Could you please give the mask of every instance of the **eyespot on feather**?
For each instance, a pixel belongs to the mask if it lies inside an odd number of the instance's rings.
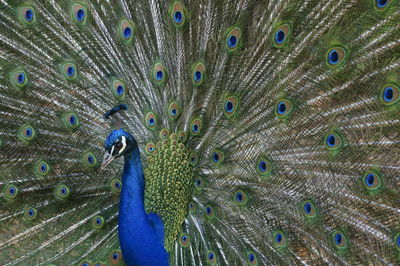
[[[119,250],[113,250],[110,254],[108,260],[112,265],[115,265],[123,262],[122,252]]]
[[[45,161],[43,160],[39,160],[34,164],[34,168],[33,168],[35,176],[39,178],[42,178],[48,175],[51,169],[50,165]]]
[[[281,25],[274,31],[273,38],[273,43],[275,47],[279,48],[284,47],[287,43],[289,39],[291,32],[291,26],[287,23]]]
[[[192,214],[195,214],[197,210],[197,206],[195,202],[193,201],[191,201],[188,205],[189,212]]]
[[[273,233],[274,245],[280,248],[285,248],[287,246],[287,242],[286,237],[283,231],[277,231]]]
[[[190,132],[192,136],[199,136],[201,133],[202,127],[203,125],[202,120],[198,117],[193,119],[190,125]]]
[[[37,20],[36,15],[36,9],[31,5],[21,5],[21,6],[17,8],[18,12],[18,17],[20,21],[23,25],[28,26],[35,24]]]
[[[170,133],[169,129],[165,128],[164,128],[160,131],[159,135],[160,139],[169,139]]]
[[[160,63],[156,63],[153,67],[152,72],[152,78],[153,82],[157,85],[163,85],[165,82],[167,78],[167,72],[165,66]]]
[[[272,164],[270,160],[265,157],[266,156],[261,155],[257,161],[256,166],[256,170],[259,176],[264,177],[269,176],[272,172]]]
[[[124,101],[126,97],[127,91],[126,85],[122,80],[117,78],[112,78],[110,84],[110,88],[114,97],[117,101]]]
[[[232,27],[228,32],[226,36],[225,42],[227,50],[230,52],[236,51],[239,47],[242,35],[241,30],[239,27]]]
[[[286,99],[282,99],[278,101],[275,108],[275,113],[278,118],[285,118],[289,116],[292,112],[293,108],[293,105],[291,101]]]
[[[190,151],[189,156],[189,164],[194,167],[195,166],[197,165],[198,161],[199,157],[198,159],[198,155],[197,152],[193,151]]]
[[[334,231],[331,235],[332,242],[335,248],[339,250],[347,249],[348,247],[348,240],[346,236],[343,232],[339,231]]]
[[[55,191],[55,195],[56,199],[60,200],[64,200],[68,198],[70,196],[71,192],[70,188],[66,185],[64,184],[60,184],[56,187]]]
[[[374,170],[369,170],[364,174],[362,178],[364,187],[369,191],[377,191],[382,188],[382,178],[379,172],[378,172]]]
[[[383,104],[387,106],[391,106],[399,102],[400,96],[399,98],[400,93],[399,90],[399,86],[395,84],[386,84],[381,91],[381,93],[380,98]]]
[[[37,209],[33,207],[26,207],[24,210],[24,218],[27,220],[34,220],[36,218],[37,214]]]
[[[17,68],[10,72],[10,82],[12,86],[18,90],[25,89],[29,81],[29,78],[27,72],[22,68]]]
[[[86,5],[82,2],[80,2],[76,1],[78,2],[73,2],[70,8],[71,17],[76,24],[79,25],[85,25],[85,24],[87,20],[88,13],[88,9]]]
[[[347,56],[347,51],[342,47],[336,46],[338,47],[333,47],[329,49],[326,55],[326,61],[328,66],[331,67],[337,67],[344,64],[346,60]]]
[[[12,200],[16,198],[20,192],[18,187],[12,184],[8,184],[4,186],[3,193],[5,199],[8,200]]]
[[[156,128],[157,124],[157,117],[154,112],[151,111],[147,113],[145,119],[145,124],[148,129],[153,130]]]
[[[116,178],[114,179],[112,179],[110,183],[111,190],[115,193],[120,193],[122,189],[122,184],[121,180],[120,180]]]
[[[35,128],[28,124],[24,124],[26,125],[21,126],[19,130],[18,131],[18,136],[20,140],[26,144],[28,144],[34,139],[35,139],[37,134]]]
[[[400,232],[398,233],[394,236],[394,241],[395,247],[398,252],[400,252]]]
[[[168,109],[168,115],[170,119],[175,120],[180,116],[181,112],[180,106],[177,102],[173,102],[169,104]]]
[[[78,75],[77,72],[78,72],[76,66],[73,62],[65,62],[60,64],[60,71],[63,76],[66,80],[76,80]]]
[[[217,263],[217,256],[214,251],[210,250],[208,250],[207,253],[207,263],[211,265],[216,265]]]
[[[187,135],[185,131],[182,130],[178,132],[178,138],[180,143],[185,143],[187,139]]]
[[[73,131],[80,127],[80,123],[79,118],[75,112],[67,112],[62,115],[62,121],[65,127],[66,128]]]
[[[316,208],[314,203],[310,200],[304,200],[301,204],[301,211],[302,213],[306,218],[313,219],[317,217],[317,208]]]
[[[212,151],[210,160],[212,165],[214,166],[218,166],[222,164],[225,158],[225,154],[221,151],[216,149]]]
[[[146,144],[145,151],[147,155],[148,155],[152,154],[156,149],[156,145],[152,142],[150,142]]]
[[[179,237],[179,242],[180,246],[184,247],[188,247],[190,244],[190,239],[189,235],[185,233],[181,233]]]
[[[92,218],[92,223],[91,223],[93,228],[96,229],[102,229],[105,225],[105,221],[104,217],[100,216],[101,215],[97,215]]]
[[[248,265],[258,265],[258,260],[256,255],[255,252],[251,251],[247,251],[246,254],[246,260]]]
[[[134,37],[135,31],[135,25],[133,22],[133,21],[126,19],[122,19],[119,24],[118,27],[118,33],[120,37],[120,38],[124,44],[128,44],[132,43]]]
[[[200,85],[204,82],[205,76],[206,67],[205,66],[202,62],[198,62],[192,69],[192,81],[195,86],[199,86]]]
[[[215,218],[215,214],[214,209],[211,205],[207,204],[209,205],[206,205],[204,209],[205,215],[208,220],[213,220]]]
[[[82,261],[78,264],[81,266],[92,266],[92,262],[93,261],[89,260],[86,259]]]
[[[327,149],[333,151],[339,150],[343,145],[343,138],[337,133],[333,131],[331,131],[326,135],[324,139],[324,143]]]
[[[385,10],[392,4],[393,0],[372,0],[374,1],[374,5],[375,9],[379,11],[383,11]]]
[[[233,199],[235,203],[242,206],[247,204],[248,200],[248,196],[247,193],[240,189],[238,189],[234,194]]]
[[[229,96],[227,96],[224,100],[223,107],[224,113],[227,118],[231,118],[236,114],[239,107],[239,99],[237,96],[233,95]]]
[[[174,2],[170,10],[170,14],[172,21],[175,26],[175,27],[179,28],[183,26],[186,20],[186,13],[184,7],[181,2]]]
[[[199,191],[203,190],[205,184],[204,183],[204,179],[202,177],[198,176],[197,176],[195,177],[194,178],[194,186],[197,191]]]
[[[96,157],[93,152],[89,152],[91,151],[87,152],[84,152],[81,159],[82,163],[87,167],[91,168],[95,168],[97,166],[97,162],[98,162]]]

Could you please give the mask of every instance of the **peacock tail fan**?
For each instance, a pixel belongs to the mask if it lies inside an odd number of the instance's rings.
[[[117,160],[104,170],[100,170],[105,138],[114,127],[122,127],[138,141],[146,182],[144,200],[146,211],[160,215],[164,225],[164,244],[171,265],[368,264],[400,264],[400,117],[400,0],[281,0],[267,1],[245,0],[185,0],[179,1],[105,0],[16,0],[0,2],[0,193],[0,265],[124,265],[118,237],[119,197],[122,186],[123,161]],[[107,119],[104,113],[121,104],[130,108]]]

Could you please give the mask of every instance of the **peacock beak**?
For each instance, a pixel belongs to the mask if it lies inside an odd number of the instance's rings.
[[[103,160],[101,164],[101,169],[104,170],[108,165],[109,164],[115,159],[115,156],[111,156],[113,155],[107,151],[106,151],[104,155]]]

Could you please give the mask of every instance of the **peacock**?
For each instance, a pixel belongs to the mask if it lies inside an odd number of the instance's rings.
[[[298,265],[378,265],[400,264],[400,0],[394,0],[22,0],[0,0],[0,265]]]

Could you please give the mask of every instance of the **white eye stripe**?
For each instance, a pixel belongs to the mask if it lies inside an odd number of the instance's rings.
[[[113,146],[115,145],[113,145],[111,150],[109,154],[112,155],[115,147]]]
[[[127,145],[126,144],[126,140],[125,136],[122,136],[122,143],[123,145],[120,151],[119,152],[120,155],[125,149]]]

